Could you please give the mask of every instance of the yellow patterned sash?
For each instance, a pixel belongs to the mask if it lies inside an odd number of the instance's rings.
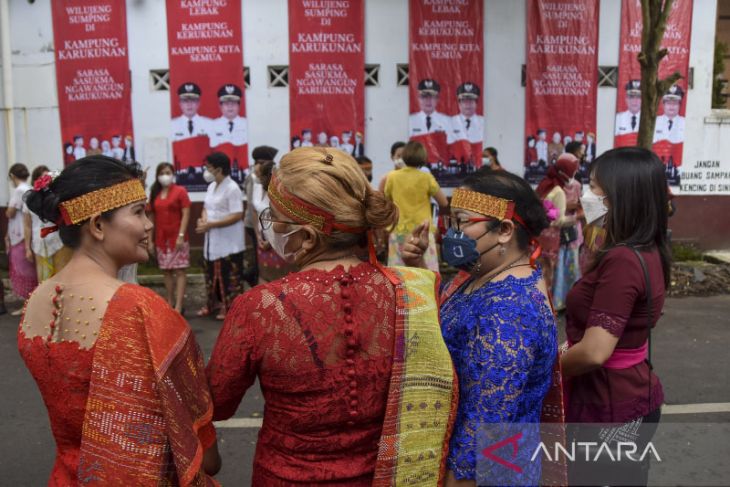
[[[396,314],[396,334],[392,371],[384,424],[372,486],[437,486],[443,483],[450,436],[458,404],[458,386],[450,355],[442,337],[439,320],[438,291],[438,277],[432,272],[420,268],[380,268],[396,286],[397,309]]]

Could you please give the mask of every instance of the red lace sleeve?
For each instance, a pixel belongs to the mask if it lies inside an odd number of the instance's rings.
[[[245,392],[254,382],[257,374],[258,362],[255,351],[255,339],[253,331],[253,324],[249,312],[257,301],[260,301],[261,290],[255,289],[245,293],[237,298],[227,314],[226,319],[217,340],[210,360],[206,370],[214,406],[214,420],[222,420],[230,418],[236,411]]]
[[[599,326],[605,329],[615,337],[620,338],[634,307],[636,300],[643,296],[645,287],[643,272],[638,259],[631,249],[624,247],[618,247],[610,251],[602,260],[597,270],[599,275],[596,285],[595,292],[587,322],[587,327]]]

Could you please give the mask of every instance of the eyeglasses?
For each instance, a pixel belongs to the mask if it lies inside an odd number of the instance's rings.
[[[272,227],[273,223],[280,223],[292,225],[300,225],[296,222],[275,220],[272,217],[271,208],[267,206],[259,215],[259,221],[260,225],[263,230],[267,230]]]
[[[458,232],[462,231],[462,228],[471,224],[480,222],[484,222],[493,221],[493,218],[485,217],[466,217],[462,216],[454,217],[447,215],[443,217],[443,227],[444,231],[450,228]]]

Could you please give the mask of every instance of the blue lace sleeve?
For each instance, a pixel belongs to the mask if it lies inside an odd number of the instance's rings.
[[[448,465],[458,479],[475,479],[477,467],[477,456],[489,441],[489,424],[522,423],[535,423],[539,421],[542,401],[551,381],[552,359],[556,344],[555,327],[552,315],[540,295],[534,295],[535,289],[521,289],[517,286],[505,285],[488,296],[472,296],[469,314],[459,313],[459,336],[447,337],[460,381],[460,404],[450,446]],[[481,479],[484,474],[485,461],[479,465]],[[536,467],[539,476],[539,463]]]

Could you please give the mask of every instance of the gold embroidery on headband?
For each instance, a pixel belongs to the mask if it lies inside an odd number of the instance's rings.
[[[452,196],[451,207],[472,211],[481,214],[501,220],[511,219],[514,212],[514,202],[509,200],[469,190],[461,189],[455,189]]]
[[[285,212],[293,219],[301,223],[310,224],[320,231],[324,230],[325,222],[325,217],[323,216],[314,214],[303,207],[282,196],[278,189],[277,185],[272,180],[272,184],[269,185],[268,193],[270,200],[276,204],[281,210]]]
[[[125,206],[131,203],[147,199],[143,184],[137,179],[132,179],[127,181],[94,191],[61,203],[60,208],[64,222],[68,225],[74,225],[88,219],[96,213],[101,213]]]

